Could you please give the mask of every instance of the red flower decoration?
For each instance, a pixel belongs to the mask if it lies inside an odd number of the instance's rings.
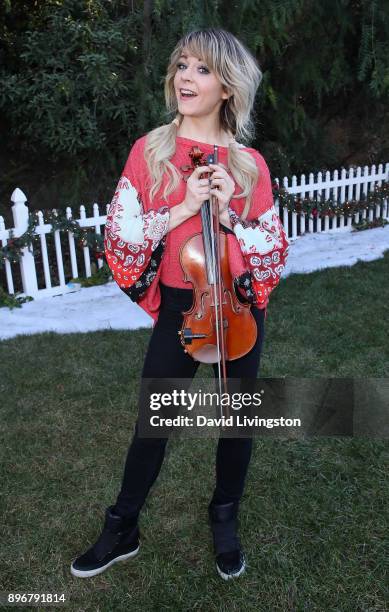
[[[185,182],[187,181],[195,168],[202,165],[207,165],[207,160],[204,152],[197,146],[193,146],[190,151],[189,154],[192,163],[180,166],[180,170],[184,172],[190,172],[190,174],[182,176]]]

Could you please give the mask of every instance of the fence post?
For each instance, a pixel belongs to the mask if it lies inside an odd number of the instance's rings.
[[[22,277],[23,291],[26,296],[36,297],[38,294],[38,288],[36,270],[35,266],[34,255],[26,247],[22,249],[22,256],[20,260],[21,276]],[[29,210],[26,204],[27,199],[24,193],[18,188],[16,188],[11,195],[13,220],[14,222],[14,236],[19,237],[27,230]]]

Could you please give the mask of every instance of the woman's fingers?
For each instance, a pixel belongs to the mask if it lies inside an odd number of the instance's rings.
[[[209,179],[201,179],[198,181],[198,185],[201,187],[203,187],[211,185],[220,185],[224,183],[226,179],[222,178],[216,179],[211,178],[211,183]]]
[[[194,171],[193,174],[197,176],[198,176],[202,173],[207,172],[211,172],[211,168],[208,166],[197,166]]]

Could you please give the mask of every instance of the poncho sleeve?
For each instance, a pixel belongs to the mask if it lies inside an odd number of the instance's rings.
[[[133,145],[109,207],[106,220],[104,238],[104,246],[106,258],[114,279],[122,290],[134,301],[138,301],[151,284],[156,274],[161,261],[169,225],[169,208],[162,200],[156,200],[151,207],[146,189],[147,165],[144,159],[141,139],[138,139]]]
[[[236,237],[248,271],[248,275],[242,275],[239,282],[239,288],[245,290],[246,297],[261,308],[267,305],[270,294],[279,283],[287,259],[289,244],[285,231],[276,210],[274,203],[269,169],[262,155],[258,151],[253,150],[259,172],[259,177],[253,193],[252,204],[247,219],[243,220],[230,206],[228,210],[233,230]]]

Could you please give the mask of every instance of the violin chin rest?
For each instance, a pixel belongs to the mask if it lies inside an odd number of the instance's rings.
[[[217,363],[220,359],[220,354],[216,346],[212,344],[205,344],[200,348],[192,353],[192,358],[202,363],[209,364]]]

